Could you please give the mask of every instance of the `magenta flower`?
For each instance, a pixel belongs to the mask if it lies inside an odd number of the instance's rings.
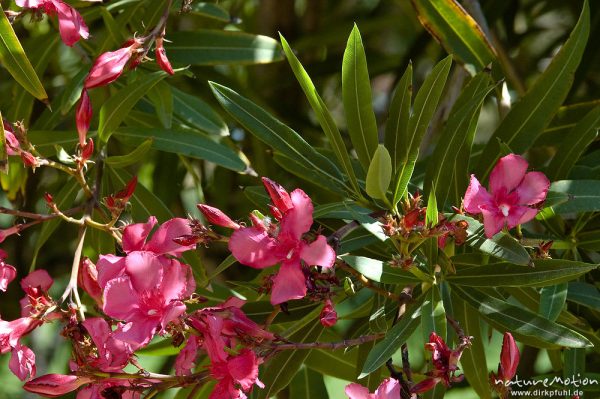
[[[105,52],[98,57],[91,68],[84,82],[84,89],[89,89],[97,87],[104,86],[113,82],[121,75],[126,65],[134,53],[136,48],[141,44],[134,40],[130,40],[122,47],[117,50],[110,52]]]
[[[34,319],[30,317],[24,317],[8,322],[9,321],[0,320],[0,355],[8,352],[18,345],[20,339],[42,324],[41,320]]]
[[[149,384],[138,382],[134,387],[128,380],[118,379],[105,379],[88,385],[79,391],[75,399],[103,399],[108,398],[131,399],[141,399],[141,393],[139,389]]]
[[[398,380],[392,378],[388,378],[383,381],[372,395],[367,388],[357,383],[352,383],[345,387],[345,392],[349,399],[397,399],[401,397],[401,388]]]
[[[85,257],[80,261],[80,267],[78,275],[78,284],[98,305],[102,306],[102,290],[98,283],[98,274],[96,266],[89,258]]]
[[[333,304],[331,300],[327,299],[323,308],[320,314],[320,323],[325,327],[330,327],[334,326],[337,322],[337,313]]]
[[[73,46],[80,38],[87,39],[89,36],[89,30],[80,14],[72,7],[60,0],[16,0],[16,4],[21,7],[32,9],[37,9],[49,15],[58,14],[59,28],[62,41],[69,46]]]
[[[302,261],[308,266],[316,265],[328,268],[333,266],[336,256],[332,247],[328,245],[325,236],[320,235],[311,243],[307,242],[302,236],[309,231],[313,221],[312,215],[313,207],[311,200],[301,189],[296,189],[290,195],[278,184],[264,177],[263,182],[274,204],[273,213],[276,219],[280,221],[279,226],[266,219],[259,221],[255,217],[253,227],[240,228],[233,233],[229,242],[229,248],[234,257],[241,263],[248,266],[260,269],[281,263],[281,267],[273,282],[271,298],[271,304],[276,305],[294,299],[304,298],[307,290],[305,276],[302,270]]]
[[[239,355],[231,357],[224,362],[213,363],[211,367],[211,375],[219,381],[208,399],[223,399],[227,398],[236,399],[247,399],[245,392],[249,392],[255,384],[261,388],[264,388],[264,384],[258,380],[258,367],[262,360],[256,357],[255,353],[248,349],[243,349]]]
[[[5,292],[7,290],[8,284],[13,281],[17,273],[16,268],[4,262],[8,255],[6,252],[0,249],[0,290]]]
[[[36,372],[35,359],[35,355],[31,349],[18,343],[13,349],[9,363],[9,367],[13,374],[18,377],[21,381],[25,381],[35,377]]]
[[[187,220],[179,218],[171,219],[160,226],[148,241],[148,235],[157,222],[155,217],[150,217],[147,223],[130,225],[124,229],[122,247],[127,256],[101,255],[97,263],[98,283],[103,291],[103,310],[109,316],[127,323],[114,335],[117,339],[127,342],[134,350],[148,343],[155,333],[163,330],[169,322],[173,321],[187,309],[181,300],[193,294],[195,283],[190,267],[167,255],[178,256],[186,250],[193,249],[195,245],[183,246],[173,242],[174,238],[191,233]]]
[[[109,372],[120,372],[128,363],[133,352],[129,346],[124,342],[114,337],[119,330],[113,332],[107,322],[102,318],[91,318],[85,320],[82,324],[92,339],[97,349],[96,355],[88,359],[87,364],[98,370]]]
[[[53,284],[53,280],[46,270],[39,269],[30,273],[29,275],[22,279],[20,283],[21,287],[26,294],[26,296],[20,300],[22,317],[34,316],[37,315],[42,314],[51,306],[53,306],[53,302],[49,296],[48,291]]]
[[[528,165],[527,161],[518,155],[510,154],[500,159],[492,171],[489,180],[490,193],[481,185],[475,176],[471,174],[471,180],[464,197],[464,209],[471,214],[483,214],[485,234],[489,239],[503,229],[506,224],[509,229],[533,219],[539,211],[533,206],[545,200],[550,183],[544,174],[540,172],[532,172],[526,173]]]
[[[51,374],[47,374],[30,381],[25,384],[23,388],[29,392],[35,393],[42,396],[54,398],[55,397],[60,397],[79,388],[81,386],[89,383],[93,381],[93,379],[88,377],[83,377],[72,375]]]
[[[195,335],[190,335],[185,346],[179,353],[175,361],[174,367],[176,375],[181,376],[190,375],[192,371],[196,366],[196,359],[198,356],[198,352],[201,347],[202,343],[202,339]]]

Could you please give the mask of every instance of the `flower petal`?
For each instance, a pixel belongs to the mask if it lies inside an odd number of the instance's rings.
[[[271,296],[271,303],[275,305],[294,299],[298,299],[303,298],[306,294],[306,279],[299,263],[289,262],[284,262],[281,267],[277,275],[274,279]]]
[[[280,234],[286,235],[295,239],[299,240],[303,234],[309,230],[313,222],[312,214],[314,209],[311,199],[305,192],[300,189],[297,189],[291,192],[291,199],[294,207],[284,214],[281,224]]]
[[[7,264],[0,260],[0,290],[5,292],[7,290],[8,286],[15,278],[17,273],[16,269],[12,266]]]
[[[317,266],[329,267],[333,266],[336,256],[335,252],[331,246],[327,244],[327,240],[325,236],[319,235],[315,241],[308,245],[304,245],[299,256],[306,262],[307,265],[312,266],[319,265]]]
[[[23,382],[35,377],[36,372],[35,355],[31,349],[26,346],[22,346],[21,344],[17,344],[13,349],[9,363],[9,367],[12,372],[16,376]]]
[[[490,191],[494,197],[495,197],[503,191],[506,194],[515,189],[524,178],[528,165],[527,161],[519,155],[511,154],[500,158],[490,175]]]
[[[539,211],[536,209],[523,206],[514,206],[510,209],[510,213],[506,219],[507,220],[508,228],[512,228],[520,224],[526,223],[534,218]]]
[[[126,265],[126,258],[118,256],[111,254],[106,255],[100,255],[98,261],[96,265],[98,275],[97,276],[98,285],[104,289],[107,283],[111,280],[117,277],[122,275],[125,271]]]
[[[53,280],[45,269],[39,269],[32,272],[21,280],[20,284],[23,290],[26,291],[30,288],[36,288],[40,287],[42,291],[47,291],[53,285]]]
[[[175,259],[168,259],[162,256],[160,260],[163,269],[162,280],[158,288],[164,297],[166,301],[183,299],[183,297],[191,295],[195,289],[195,281],[190,267],[186,264],[181,263]]]
[[[356,383],[352,383],[348,385],[347,385],[345,389],[345,392],[349,399],[370,399],[371,396],[369,392],[368,388]]]
[[[104,291],[103,300],[104,305],[102,310],[109,316],[123,320],[129,320],[134,313],[139,309],[139,302],[138,293],[133,289],[129,276],[123,276],[111,280],[107,283]]]
[[[492,238],[496,233],[500,232],[503,228],[506,220],[502,213],[498,209],[494,207],[490,208],[486,207],[480,207],[483,214],[484,222],[484,226],[485,234],[487,238]]]
[[[533,205],[545,200],[550,184],[550,182],[544,174],[540,172],[528,172],[519,185],[515,190],[518,196],[518,203],[522,205]]]
[[[275,265],[281,260],[276,253],[277,245],[276,241],[272,238],[262,229],[254,227],[244,228],[235,231],[230,238],[229,243],[229,248],[234,257],[242,264],[256,268],[263,268]]]
[[[481,184],[475,176],[476,175],[471,175],[471,180],[464,197],[464,207],[466,211],[472,214],[477,214],[481,213],[480,206],[493,206],[493,198]]]
[[[392,378],[384,379],[375,392],[377,399],[396,399],[401,397],[401,388],[398,380]]]
[[[59,29],[62,41],[68,46],[73,46],[80,38],[87,39],[89,36],[89,31],[81,15],[72,7],[59,0],[51,0],[57,10],[59,25]]]
[[[122,240],[122,247],[124,252],[127,253],[133,251],[142,250],[145,242],[153,227],[158,223],[156,217],[150,216],[146,223],[140,223],[128,225],[124,230]]]
[[[187,245],[181,245],[175,242],[174,239],[186,235],[191,235],[192,231],[188,220],[183,218],[173,218],[160,225],[149,241],[147,243],[145,248],[157,254],[169,254],[174,256],[178,256],[187,251],[195,248],[195,244]]]
[[[131,279],[132,286],[137,292],[150,291],[155,289],[162,279],[163,269],[161,264],[154,253],[145,251],[133,251],[128,254],[125,259],[126,270]]]

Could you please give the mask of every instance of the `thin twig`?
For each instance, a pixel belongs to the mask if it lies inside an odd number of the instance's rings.
[[[271,346],[275,351],[286,350],[319,349],[326,349],[335,350],[363,344],[369,342],[383,338],[386,333],[379,333],[371,335],[361,336],[357,338],[333,342],[321,342],[299,343],[294,343],[272,344]]]
[[[373,284],[369,279],[359,272],[348,265],[343,261],[339,260],[336,262],[336,266],[341,269],[358,278],[361,283],[367,288],[382,296],[395,301],[399,301],[401,297]]]

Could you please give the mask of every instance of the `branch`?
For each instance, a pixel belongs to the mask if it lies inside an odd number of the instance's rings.
[[[285,350],[320,349],[326,349],[335,350],[363,344],[380,339],[384,337],[386,333],[378,333],[371,335],[361,336],[357,338],[333,342],[323,342],[301,343],[294,343],[272,344],[271,348],[276,351]]]
[[[335,263],[339,268],[358,278],[361,283],[367,288],[382,296],[395,301],[400,301],[401,297],[384,289],[373,284],[369,279],[359,272],[351,267],[344,261],[339,260]]]

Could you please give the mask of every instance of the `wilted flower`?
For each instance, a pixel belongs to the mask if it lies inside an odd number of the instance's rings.
[[[7,290],[8,284],[13,281],[16,276],[17,272],[14,266],[7,264],[5,261],[8,255],[5,251],[0,249],[0,290],[5,292]]]
[[[35,377],[36,372],[35,359],[35,355],[31,349],[18,343],[13,349],[9,363],[9,367],[13,374],[18,377],[21,381],[25,381]]]
[[[526,173],[528,165],[527,161],[518,155],[510,154],[500,159],[492,171],[489,180],[489,187],[491,194],[482,186],[475,176],[471,174],[471,180],[464,197],[464,209],[471,214],[483,214],[485,234],[489,239],[504,228],[506,224],[509,229],[533,219],[539,211],[533,206],[545,200],[550,183],[546,176],[540,172],[532,172]]]
[[[163,37],[157,37],[155,44],[155,52],[156,60],[161,69],[171,75],[175,75],[173,69],[166,55],[166,52],[163,45]]]
[[[226,398],[239,399],[247,398],[245,393],[251,391],[254,384],[264,389],[264,384],[258,380],[258,367],[262,360],[256,357],[255,353],[248,349],[243,349],[238,356],[232,356],[223,362],[213,362],[210,369],[212,376],[219,381],[208,399],[222,399]]]
[[[327,299],[323,308],[320,314],[320,323],[325,327],[330,327],[334,326],[337,322],[337,313],[331,300]]]

